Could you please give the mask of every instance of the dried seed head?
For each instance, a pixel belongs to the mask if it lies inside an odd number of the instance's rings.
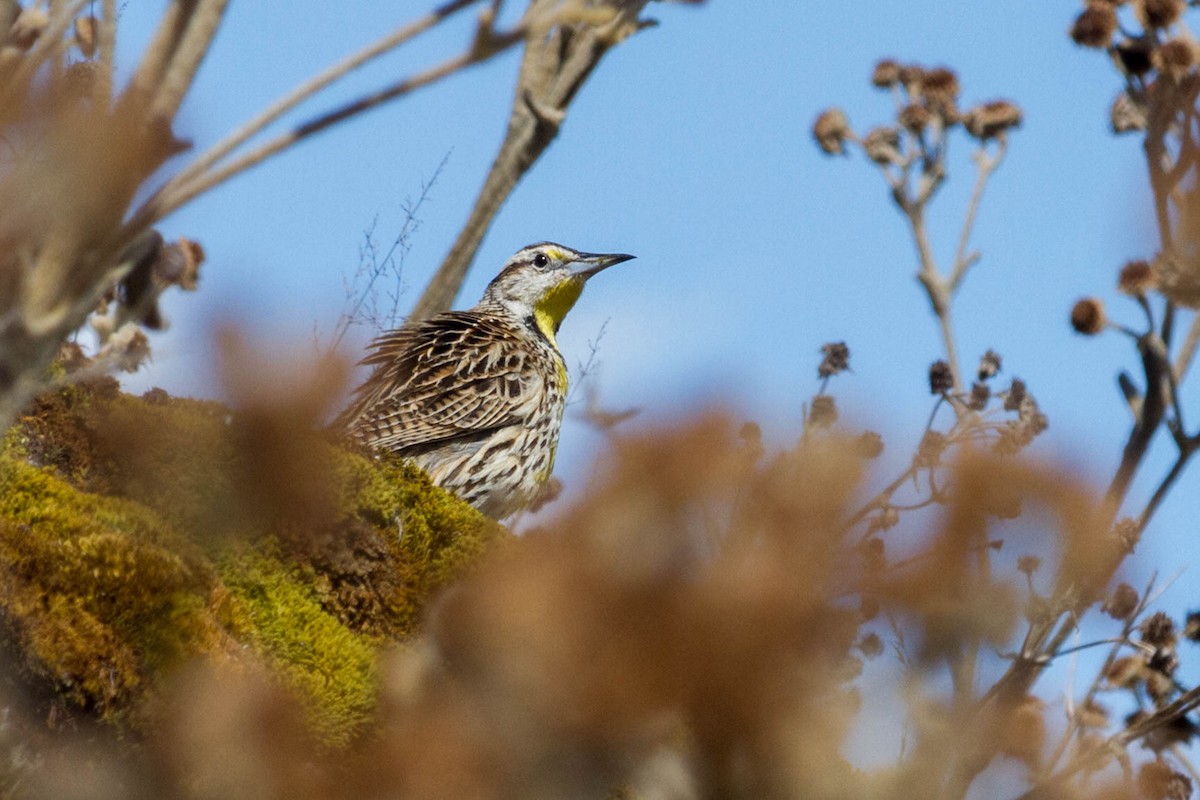
[[[943,394],[953,389],[953,374],[949,364],[943,360],[939,360],[930,365],[928,375],[929,385],[931,394]]]
[[[1085,335],[1096,335],[1103,331],[1107,323],[1103,303],[1097,298],[1083,298],[1076,302],[1072,309],[1070,318],[1072,326],[1076,332]]]
[[[1152,64],[1161,74],[1176,82],[1181,81],[1192,69],[1196,65],[1198,58],[1196,43],[1189,39],[1178,37],[1164,43],[1152,52]]]
[[[1141,681],[1144,671],[1144,660],[1139,656],[1127,656],[1114,660],[1104,673],[1105,680],[1110,688],[1131,688]]]
[[[1183,633],[1184,637],[1193,642],[1200,642],[1200,611],[1191,611],[1187,615]]]
[[[878,88],[889,88],[899,83],[900,75],[900,65],[894,59],[883,59],[876,63],[871,78],[871,83]]]
[[[205,261],[205,254],[202,246],[197,242],[181,237],[178,242],[163,247],[153,265],[154,278],[165,285],[175,285],[186,291],[193,291],[197,288],[199,267]]]
[[[881,638],[875,632],[871,632],[862,637],[857,646],[865,658],[872,659],[882,654],[884,648]]]
[[[1116,587],[1111,595],[1104,600],[1101,611],[1116,620],[1128,620],[1137,609],[1139,598],[1137,591],[1127,583],[1122,582]]]
[[[869,132],[863,141],[863,147],[868,157],[876,163],[884,165],[894,163],[900,160],[899,148],[900,140],[899,131],[889,126],[881,126],[873,129]]]
[[[812,400],[808,421],[813,426],[819,428],[828,428],[835,424],[838,418],[838,413],[835,399],[830,395],[817,395]]]
[[[1143,27],[1149,29],[1160,29],[1168,27],[1178,20],[1184,9],[1185,5],[1184,0],[1136,0],[1134,4],[1135,14]]]
[[[845,342],[831,342],[822,345],[821,351],[823,358],[818,368],[818,376],[823,379],[849,370],[850,351]]]
[[[1141,296],[1157,287],[1157,275],[1152,265],[1147,260],[1134,260],[1126,263],[1119,273],[1118,288],[1122,293],[1132,296]]]
[[[1108,727],[1110,712],[1104,705],[1093,699],[1088,701],[1077,710],[1076,718],[1080,726],[1086,728],[1100,729]]]
[[[1142,765],[1137,776],[1137,785],[1142,797],[1148,800],[1189,800],[1192,795],[1192,782],[1188,776],[1172,769],[1165,761],[1157,760]]]
[[[982,382],[977,382],[973,384],[970,395],[967,399],[967,404],[970,409],[977,411],[981,411],[985,409],[991,396],[991,391],[989,386]]]
[[[98,21],[93,15],[84,17],[77,17],[74,21],[74,33],[76,45],[84,57],[89,59],[95,54],[98,25]]]
[[[901,126],[913,133],[920,135],[931,121],[932,116],[929,110],[922,105],[913,103],[908,105],[899,112],[898,120]]]
[[[1014,378],[1009,389],[1005,394],[1004,410],[1009,411],[1015,411],[1019,410],[1027,395],[1027,388],[1025,382],[1018,378]]]
[[[878,514],[874,521],[874,527],[884,531],[891,529],[897,525],[899,521],[899,513],[896,509],[889,506]]]
[[[981,358],[977,371],[977,379],[981,381],[986,381],[993,377],[1001,370],[1002,362],[1001,356],[990,348]]]
[[[855,443],[856,451],[861,458],[872,459],[879,457],[884,452],[884,444],[882,438],[878,433],[871,431],[866,431],[857,438]]]
[[[1019,127],[1023,120],[1023,114],[1019,106],[1007,100],[995,100],[973,108],[964,115],[963,122],[969,134],[980,141],[985,141],[1004,134],[1010,129]]]
[[[1165,647],[1174,645],[1176,641],[1175,626],[1173,621],[1166,613],[1159,611],[1143,621],[1139,627],[1142,639],[1145,643],[1155,647]]]
[[[1118,26],[1118,22],[1115,10],[1109,3],[1092,1],[1088,3],[1085,9],[1075,20],[1070,31],[1070,36],[1075,43],[1082,46],[1096,48],[1104,48],[1108,46]]]
[[[940,463],[941,456],[948,445],[946,437],[938,431],[926,431],[918,447],[918,450],[914,458],[914,463],[921,467],[932,467]]]
[[[1190,800],[1193,795],[1193,785],[1192,780],[1187,774],[1177,771],[1172,771],[1167,787],[1167,800]]]
[[[1150,698],[1157,703],[1161,703],[1170,697],[1175,688],[1174,682],[1170,675],[1164,672],[1147,669],[1143,674],[1145,689]]]
[[[1145,106],[1141,103],[1130,98],[1126,92],[1121,92],[1114,100],[1110,110],[1110,125],[1113,133],[1119,134],[1144,131],[1147,126],[1147,115]]]
[[[921,91],[923,96],[930,99],[937,98],[948,98],[952,100],[956,99],[961,91],[957,75],[954,71],[946,67],[938,67],[926,71],[923,77]]]
[[[851,132],[848,118],[840,109],[833,108],[823,111],[813,124],[812,134],[819,147],[824,153],[832,155],[845,153],[844,144]]]
[[[1127,517],[1118,521],[1111,532],[1110,536],[1122,553],[1128,554],[1133,552],[1140,540],[1141,532],[1137,522],[1131,518]]]
[[[1018,558],[1017,565],[1018,570],[1031,578],[1034,573],[1041,567],[1041,558],[1031,555],[1023,555]]]

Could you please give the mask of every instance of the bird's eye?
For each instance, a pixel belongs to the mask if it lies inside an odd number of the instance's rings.
[[[535,267],[542,268],[546,267],[549,263],[549,257],[543,253],[538,253],[533,258],[532,262]]]

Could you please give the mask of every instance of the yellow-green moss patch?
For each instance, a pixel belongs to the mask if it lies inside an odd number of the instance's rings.
[[[322,606],[307,575],[297,566],[286,563],[266,545],[256,550],[245,550],[226,559],[220,570],[235,603],[236,635],[251,643],[306,702],[312,727],[322,740],[334,745],[347,743],[372,713],[377,687],[375,645],[364,636],[352,632]]]
[[[134,729],[149,722],[139,714],[165,674],[192,657],[236,658],[253,653],[307,701],[314,732],[333,746],[349,741],[371,717],[376,693],[376,649],[414,633],[433,594],[476,563],[487,548],[508,535],[505,529],[431,484],[422,472],[394,458],[372,456],[301,429],[293,435],[266,412],[246,420],[219,404],[173,398],[155,390],[140,398],[120,394],[111,382],[75,386],[40,399],[0,443],[0,644],[11,651],[25,678],[65,711],[81,712]]]

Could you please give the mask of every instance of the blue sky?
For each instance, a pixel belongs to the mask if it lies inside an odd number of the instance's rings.
[[[1012,2],[744,3],[717,0],[704,6],[651,5],[662,26],[637,35],[609,55],[572,106],[560,137],[503,210],[484,243],[459,305],[471,305],[507,256],[526,243],[550,238],[585,250],[632,252],[638,259],[605,273],[590,286],[558,337],[570,363],[580,360],[603,326],[598,384],[606,406],[642,408],[641,425],[720,402],[734,404],[782,448],[798,434],[802,402],[815,391],[820,344],[845,339],[853,349],[853,372],[833,385],[849,423],[883,432],[895,465],[907,459],[929,408],[925,368],[941,354],[936,328],[914,278],[915,260],[908,234],[875,169],[860,159],[826,159],[811,142],[808,129],[822,107],[841,105],[859,130],[887,120],[891,101],[867,83],[873,63],[884,55],[958,70],[965,105],[1004,96],[1022,105],[1026,120],[988,189],[972,243],[984,254],[956,304],[961,353],[968,369],[989,346],[1003,354],[1005,375],[1024,377],[1052,422],[1037,450],[1101,485],[1116,467],[1129,418],[1113,382],[1118,369],[1137,367],[1130,346],[1116,336],[1086,339],[1073,335],[1065,319],[1077,296],[1100,293],[1118,319],[1139,323],[1135,307],[1114,297],[1115,272],[1126,259],[1153,255],[1151,219],[1139,141],[1109,135],[1106,114],[1119,82],[1100,54],[1076,48],[1065,34],[1078,4]],[[125,384],[134,391],[158,384],[174,393],[217,397],[208,345],[215,322],[239,321],[282,353],[308,351],[314,328],[329,333],[343,308],[343,277],[354,272],[365,228],[386,244],[403,223],[403,208],[446,158],[405,262],[406,303],[411,303],[448,248],[469,209],[505,127],[519,54],[514,52],[331,131],[221,188],[170,218],[162,230],[200,240],[209,254],[199,294],[172,296],[165,307],[174,327],[154,339],[155,363]],[[204,147],[305,78],[406,20],[421,4],[316,1],[286,4],[235,3],[180,119],[178,132]],[[1141,582],[1155,564],[1181,565],[1195,549],[1198,471],[1193,468],[1180,482],[1129,572]],[[460,51],[471,24],[464,18],[357,74],[310,113]],[[933,240],[943,261],[949,260],[973,177],[966,138],[954,141],[951,180],[931,212]],[[560,473],[577,487],[600,440],[580,424],[568,424],[560,450]],[[162,4],[127,4],[119,50],[130,64]],[[1151,461],[1135,491],[1145,498],[1168,462]],[[1185,608],[1193,591],[1177,588],[1163,600],[1168,611]]]

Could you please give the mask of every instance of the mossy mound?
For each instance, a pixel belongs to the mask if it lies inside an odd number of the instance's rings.
[[[168,397],[157,389],[140,398],[120,393],[112,381],[73,386],[43,398],[6,434],[0,453],[0,645],[9,655],[9,667],[50,718],[81,714],[136,732],[144,723],[143,711],[165,676],[189,660],[258,658],[305,699],[314,731],[332,746],[348,741],[371,715],[376,689],[376,652],[380,645],[412,634],[431,595],[477,561],[488,546],[507,535],[503,528],[430,484],[421,472],[394,459],[372,457],[307,431],[289,433],[286,453],[263,446],[262,420],[244,420],[220,404]]]

